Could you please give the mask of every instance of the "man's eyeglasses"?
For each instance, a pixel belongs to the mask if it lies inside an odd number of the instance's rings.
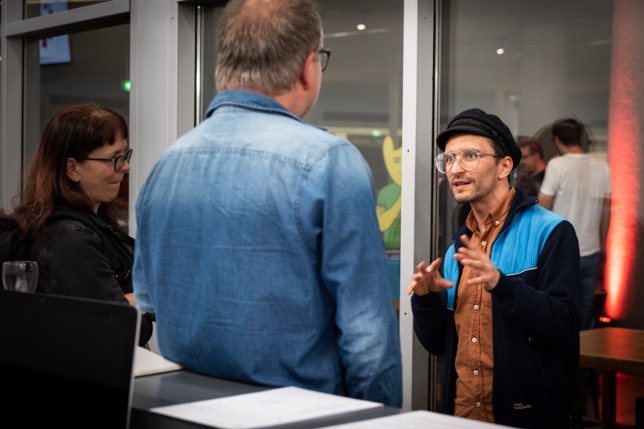
[[[320,57],[321,67],[321,71],[324,72],[328,65],[329,60],[331,53],[332,52],[328,49],[319,49],[318,53]]]
[[[79,160],[90,160],[108,162],[113,162],[114,166],[114,172],[121,172],[124,167],[126,160],[129,164],[132,154],[133,150],[134,149],[126,148],[123,154],[116,156],[112,158],[89,158],[91,157],[83,158],[79,158]]]
[[[498,157],[501,155],[495,154],[483,153],[473,149],[467,149],[456,153],[444,152],[435,157],[435,165],[439,172],[446,173],[451,170],[456,159],[463,169],[468,171],[476,169],[479,165],[481,156],[489,156]]]

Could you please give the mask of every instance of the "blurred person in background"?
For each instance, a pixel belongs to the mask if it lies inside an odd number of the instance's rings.
[[[610,220],[610,210],[612,187],[610,168],[606,161],[582,150],[582,136],[584,132],[584,125],[576,119],[568,118],[556,122],[552,128],[552,140],[561,156],[554,158],[548,162],[545,177],[538,198],[540,205],[568,219],[574,226],[579,242],[581,259],[582,287],[579,306],[582,329],[588,329],[590,325],[590,310],[596,289],[601,288],[598,279],[603,271],[606,252],[606,241]]]
[[[531,139],[520,138],[518,142],[522,155],[518,170],[518,176],[517,187],[521,189],[525,195],[537,197],[545,175],[546,164],[544,160],[544,155],[542,146],[537,140]]]

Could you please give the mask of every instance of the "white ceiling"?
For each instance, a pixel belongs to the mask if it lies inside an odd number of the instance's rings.
[[[608,75],[612,33],[612,0],[456,0],[441,2],[445,18],[440,24],[443,36],[450,40],[449,51],[444,53],[458,69],[459,82],[467,82],[478,87],[497,86],[497,79],[511,77],[516,81],[504,81],[505,85],[518,85],[519,70],[524,53],[523,46],[526,30],[549,32],[554,28],[562,29],[568,57],[567,72],[569,84],[575,91],[591,91],[604,90]],[[332,47],[332,67],[342,70],[342,74],[331,73],[324,79],[355,81],[356,76],[362,82],[376,82],[390,79],[392,68],[399,67],[402,60],[403,12],[403,0],[318,0],[325,25],[325,43]],[[498,56],[495,50],[501,46],[506,50],[504,56]],[[355,29],[359,22],[368,26],[364,32]],[[387,57],[385,63],[378,60]]]

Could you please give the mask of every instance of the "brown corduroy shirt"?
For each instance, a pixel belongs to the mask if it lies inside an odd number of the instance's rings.
[[[492,295],[484,289],[482,284],[467,285],[466,281],[474,277],[471,267],[465,266],[459,282],[455,318],[458,340],[455,367],[458,376],[456,382],[455,416],[490,422],[494,422],[492,402],[493,370],[494,354],[493,346]],[[474,232],[470,240],[489,256],[494,241],[497,237],[509,212],[511,202],[515,194],[516,190],[513,187],[491,212],[486,216],[482,234],[473,213],[470,213],[466,221],[467,227]]]

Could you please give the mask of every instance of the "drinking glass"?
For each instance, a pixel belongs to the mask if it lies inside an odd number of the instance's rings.
[[[2,281],[4,289],[8,290],[24,292],[35,292],[37,287],[38,279],[38,264],[34,261],[9,261],[3,263],[2,270]]]

